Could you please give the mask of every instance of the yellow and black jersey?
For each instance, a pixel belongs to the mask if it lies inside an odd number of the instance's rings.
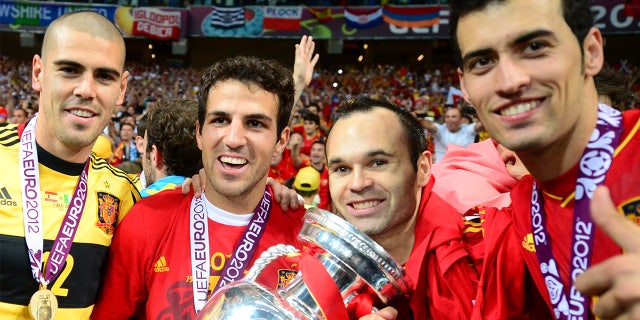
[[[134,181],[124,172],[111,166],[104,160],[92,154],[88,176],[88,195],[80,223],[64,268],[51,282],[48,287],[56,296],[59,306],[56,319],[88,319],[95,302],[103,271],[103,267],[115,228],[129,210],[140,197]],[[12,319],[28,318],[27,306],[33,293],[38,290],[38,282],[32,277],[25,239],[18,154],[19,150],[19,139],[16,125],[5,125],[0,127],[0,312],[3,318]],[[69,163],[54,156],[38,146],[38,151],[43,217],[44,241],[44,251],[43,262],[47,259],[53,243],[61,225],[80,174],[83,169],[83,164]]]

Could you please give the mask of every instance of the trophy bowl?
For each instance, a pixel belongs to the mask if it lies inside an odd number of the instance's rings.
[[[316,259],[323,267],[335,284],[344,304],[345,308],[366,295],[374,309],[386,306],[391,299],[408,294],[410,286],[405,279],[402,267],[379,245],[346,221],[330,212],[316,208],[310,208],[306,212],[299,237],[307,249],[305,253]],[[280,244],[272,247],[263,253],[243,279],[232,283],[216,291],[198,315],[199,319],[326,319],[327,310],[323,310],[310,287],[318,288],[319,283],[305,283],[311,281],[322,281],[323,277],[303,277],[302,270],[283,288],[279,290],[268,289],[256,281],[262,270],[272,261],[283,255],[298,251],[294,247]]]

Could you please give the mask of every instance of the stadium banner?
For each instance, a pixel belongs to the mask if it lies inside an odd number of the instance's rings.
[[[63,3],[8,1],[0,0],[0,25],[3,29],[7,27],[14,30],[23,27],[34,27],[35,30],[44,30],[51,22],[60,16],[68,12],[86,10],[93,10],[113,21],[117,6],[103,5],[73,4]]]
[[[125,36],[145,37],[163,40],[175,40],[187,38],[188,13],[186,9],[147,7],[132,8],[113,5],[62,3],[15,1],[0,0],[0,30],[9,31],[43,33],[51,22],[60,16],[68,12],[87,10],[93,10],[104,16],[117,25]]]
[[[245,6],[245,25],[234,28],[221,28],[212,25],[215,8],[211,6],[191,6],[190,11],[190,31],[192,36],[219,37],[250,37],[273,38],[298,38],[304,35],[311,35],[316,39],[395,39],[400,38],[405,39],[448,38],[448,7],[420,6],[411,6],[411,8],[424,8],[431,13],[431,17],[437,17],[437,19],[431,19],[428,27],[419,27],[399,26],[387,23],[369,24],[365,27],[353,25],[354,21],[368,19],[364,15],[369,13],[361,13],[362,17],[354,16],[354,10],[345,13],[345,7],[328,7],[320,8],[300,7],[301,11],[299,19],[295,7],[287,7],[292,13],[291,18],[299,21],[299,28],[294,28],[290,25],[286,28],[272,28],[273,7],[265,6]],[[407,14],[402,18],[419,20],[424,19],[424,10],[414,10],[416,17]],[[289,15],[283,12],[282,16]]]
[[[288,28],[264,28],[272,25],[274,7],[262,6],[244,6],[245,24],[234,28],[223,28],[212,25],[215,8],[210,6],[189,7],[190,17],[190,34],[194,36],[218,37],[298,38],[304,35],[311,35],[316,39],[443,39],[449,38],[449,6],[380,6],[384,22],[368,24],[379,17],[371,14],[379,14],[375,7],[364,7],[367,11],[341,7],[301,7],[300,27],[298,31],[289,24]],[[591,8],[596,26],[605,34],[640,33],[640,17],[628,15],[630,9],[625,10],[625,3],[615,0],[593,0]]]
[[[141,36],[159,40],[178,40],[187,37],[186,27],[187,25],[188,13],[186,10],[167,10],[154,7],[140,7],[134,8],[121,6],[116,9],[115,16],[115,23],[125,36]]]
[[[356,39],[447,39],[449,30],[449,6],[386,6],[357,8],[288,6],[284,7],[258,6],[232,7],[194,6],[186,8],[146,7],[125,7],[114,5],[40,2],[0,0],[0,31],[33,32],[42,34],[51,21],[66,12],[82,10],[93,10],[103,15],[115,23],[127,37],[143,37],[173,41],[192,36],[203,37],[284,38],[299,38],[303,35],[311,35],[317,39],[347,40]],[[640,10],[636,0],[625,2],[617,0],[592,0],[591,7],[595,24],[605,34],[640,34]],[[380,15],[384,21],[380,22]]]

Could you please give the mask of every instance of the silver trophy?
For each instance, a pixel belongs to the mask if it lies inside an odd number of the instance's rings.
[[[401,267],[382,247],[344,220],[330,212],[315,208],[309,208],[306,213],[303,226],[298,237],[310,245],[321,249],[314,251],[314,255],[325,268],[337,286],[346,306],[366,289],[369,295],[373,295],[374,306],[383,307],[394,297],[407,294],[410,286],[403,277],[404,273]],[[280,244],[272,247],[263,253],[243,279],[222,287],[210,299],[198,315],[197,319],[227,319],[231,320],[252,319],[325,319],[322,311],[303,279],[301,270],[284,288],[276,292],[256,282],[256,278],[271,261],[289,253],[298,252],[294,247]]]

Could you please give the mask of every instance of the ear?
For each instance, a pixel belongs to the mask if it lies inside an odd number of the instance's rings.
[[[290,137],[290,129],[287,125],[282,131],[276,143],[272,157],[276,157],[282,153],[287,145]]]
[[[432,162],[432,154],[428,151],[423,151],[418,160],[417,167],[417,183],[420,188],[424,187],[429,181],[430,173]]]
[[[461,90],[463,94],[464,100],[469,104],[473,106],[473,103],[471,103],[470,98],[465,86],[464,81],[464,75],[462,70],[459,66],[457,69],[457,72],[459,79]]]
[[[202,151],[203,147],[201,130],[199,121],[200,120],[196,121],[196,136],[197,144],[200,150]]]
[[[163,157],[161,153],[154,144],[151,148],[151,152],[150,157],[151,162],[155,168],[161,168],[163,165]]]
[[[146,152],[144,144],[144,138],[146,137],[146,133],[145,131],[144,135],[139,135],[135,137],[135,142],[136,148],[140,154],[144,154]]]
[[[117,101],[116,100],[116,105],[122,105],[124,101],[128,82],[129,75],[129,71],[124,71],[122,75],[120,86],[121,91]]]
[[[594,76],[599,73],[602,67],[604,62],[603,41],[602,36],[600,32],[596,27],[592,27],[589,31],[585,38],[583,42],[584,62],[584,74],[590,76]]]
[[[41,78],[43,66],[42,65],[42,60],[40,56],[36,54],[33,58],[32,65],[32,87],[35,91],[40,92],[41,92],[42,88],[42,80]]]

